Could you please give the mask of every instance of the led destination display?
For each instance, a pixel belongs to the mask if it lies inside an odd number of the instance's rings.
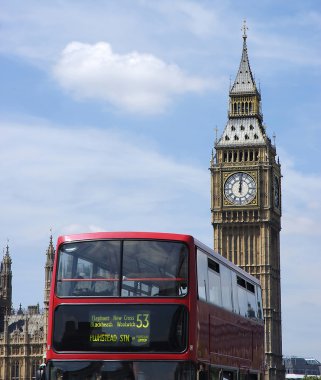
[[[89,340],[92,345],[104,345],[106,342],[110,344],[119,345],[148,346],[150,341],[150,312],[147,310],[143,310],[127,312],[108,310],[103,312],[90,314],[90,331]]]
[[[75,352],[134,352],[138,351],[153,352],[181,352],[185,350],[187,345],[187,310],[183,305],[171,304],[162,305],[112,304],[70,304],[57,306],[54,316],[54,337],[53,346],[56,351]]]

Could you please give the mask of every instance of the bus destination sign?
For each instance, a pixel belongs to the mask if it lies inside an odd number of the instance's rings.
[[[69,305],[60,305],[56,308],[54,318],[54,334],[53,347],[58,352],[158,352],[181,352],[186,349],[187,311],[186,306],[173,304],[152,305],[126,304],[71,304]]]
[[[100,310],[96,312],[94,311],[90,313],[90,325],[89,344],[96,347],[109,346],[121,346],[126,347],[130,346],[143,347],[149,346],[150,340],[150,310],[131,310],[125,311],[124,309],[120,310],[113,310]]]

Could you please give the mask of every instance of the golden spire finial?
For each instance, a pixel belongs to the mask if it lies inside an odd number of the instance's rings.
[[[243,22],[243,27],[240,29],[243,30],[243,38],[246,39],[247,37],[246,30],[247,32],[248,28],[246,24],[246,19],[244,19]]]

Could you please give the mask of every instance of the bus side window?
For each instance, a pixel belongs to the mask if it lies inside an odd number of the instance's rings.
[[[246,281],[242,277],[238,276],[237,277],[237,290],[239,305],[240,311],[240,315],[244,316],[242,317],[247,317],[248,315],[248,302],[247,298]]]
[[[207,301],[208,289],[209,289],[208,284],[208,270],[207,255],[198,249],[197,252],[197,267],[198,289],[198,293],[199,299]]]
[[[248,309],[248,317],[253,318],[257,318],[258,311],[257,306],[255,291],[255,286],[252,284],[248,282],[247,283],[247,291]]]
[[[220,267],[222,295],[222,306],[226,309],[230,311],[233,311],[233,304],[232,287],[232,283],[231,270],[226,267],[222,264]]]
[[[232,280],[232,288],[233,306],[233,312],[237,314],[240,314],[240,310],[239,303],[238,294],[237,277],[236,273],[233,271],[231,272]]]
[[[255,293],[255,286],[241,277],[237,275],[237,284],[238,298],[240,310],[240,314],[245,317],[252,318],[257,318],[258,311]]]
[[[208,270],[209,292],[209,302],[222,307],[221,283],[220,274],[220,265],[214,261],[210,259],[208,259]]]

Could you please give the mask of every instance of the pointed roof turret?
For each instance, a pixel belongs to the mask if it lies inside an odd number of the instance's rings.
[[[49,245],[46,252],[45,274],[45,280],[44,299],[45,309],[46,309],[48,313],[49,297],[51,283],[53,268],[54,261],[55,251],[53,243],[52,235],[51,233],[50,238]]]
[[[19,310],[18,308],[17,315],[23,315],[22,305],[20,302]]]
[[[246,44],[247,37],[246,30],[248,29],[246,25],[246,21],[244,19],[243,32],[243,46],[241,60],[238,72],[236,78],[232,87],[230,91],[230,95],[235,94],[239,94],[258,93],[253,75],[250,66],[247,50],[247,42]]]
[[[9,272],[11,271],[11,267],[12,261],[9,252],[9,247],[7,243],[6,250],[6,251],[3,258],[3,268],[5,272]]]
[[[229,93],[229,104],[228,121],[221,137],[215,144],[215,147],[231,146],[260,145],[265,144],[266,136],[265,128],[263,125],[263,116],[261,112],[261,96],[257,88],[250,66],[248,57],[246,40],[247,40],[246,28],[246,23],[244,20],[243,31],[243,47],[241,60],[238,72]]]
[[[46,264],[48,266],[52,266],[53,264],[54,257],[55,253],[55,251],[53,243],[53,238],[51,233],[50,238],[49,245],[46,252],[47,259]]]

